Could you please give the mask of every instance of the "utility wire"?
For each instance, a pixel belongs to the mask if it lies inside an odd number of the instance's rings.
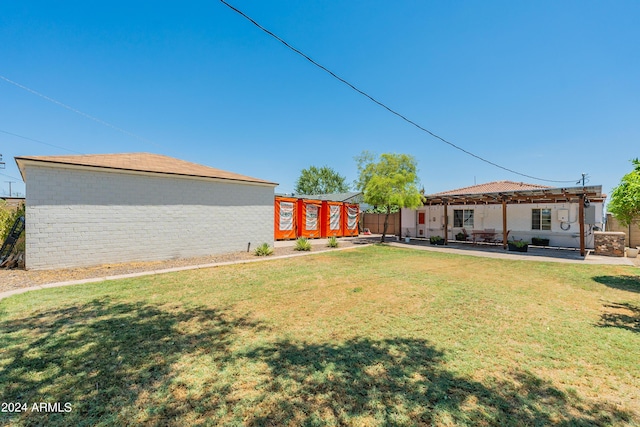
[[[24,181],[20,178],[15,177],[7,174],[1,173],[0,174],[1,175],[2,175],[9,178],[18,180],[19,182],[24,183]]]
[[[156,146],[164,148],[164,147],[136,134],[123,129],[89,114],[83,112],[79,110],[43,94],[21,84],[0,75],[0,79],[5,81],[17,87],[33,94],[55,104],[75,113],[110,128],[146,143]]]
[[[569,180],[553,180],[541,178],[522,173],[498,164],[473,153],[451,142],[418,124],[357,87],[348,81],[336,74],[287,42],[260,24],[240,10],[226,2],[225,0],[219,0],[225,5],[249,21],[258,28],[287,47],[291,50],[344,84],[350,88],[391,113],[424,132],[458,150],[481,161],[501,169],[517,175],[540,181],[560,183],[566,183],[575,182],[577,179]]]
[[[78,154],[85,154],[72,150],[63,147],[48,143],[38,140],[13,133],[5,131],[0,129],[0,132],[9,135],[27,140],[45,145],[56,148],[73,153]]]

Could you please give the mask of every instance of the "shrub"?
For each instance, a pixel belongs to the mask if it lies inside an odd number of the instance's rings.
[[[311,244],[308,240],[308,239],[301,237],[296,240],[296,244],[295,245],[294,250],[299,251],[310,251],[311,249]]]
[[[15,210],[7,206],[6,202],[0,199],[0,246],[4,242],[16,220],[20,217],[25,215],[25,208],[23,203],[19,208]]]
[[[444,240],[443,238],[437,235],[430,237],[430,243],[434,244],[438,243],[443,240]]]
[[[3,241],[11,226],[9,223],[12,216],[12,211],[6,206],[6,202],[4,200],[0,200],[0,245],[2,241]]]
[[[270,247],[267,243],[263,243],[263,244],[257,247],[254,252],[256,256],[268,256],[272,254],[273,254],[274,249]]]
[[[524,247],[528,245],[528,242],[521,240],[511,240],[513,241],[508,241],[508,244],[510,244],[518,248],[520,248]]]
[[[338,242],[337,238],[335,236],[331,236],[328,241],[328,245],[327,246],[331,248],[337,248],[339,243]]]

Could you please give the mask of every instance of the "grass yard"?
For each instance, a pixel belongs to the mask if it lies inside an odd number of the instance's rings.
[[[638,268],[498,260],[377,246],[259,263],[44,290],[11,297],[0,302],[0,394],[4,403],[27,403],[28,411],[12,414],[0,411],[0,424],[29,425],[359,425],[516,425],[640,425],[640,277]],[[33,403],[60,403],[53,414],[33,411]]]

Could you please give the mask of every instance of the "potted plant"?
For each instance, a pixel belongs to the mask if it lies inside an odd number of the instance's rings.
[[[508,251],[527,252],[528,250],[528,242],[521,240],[511,240],[513,241],[508,241]]]
[[[404,239],[405,243],[410,243],[410,232],[408,228],[407,228],[405,233],[405,237]]]
[[[433,236],[431,236],[429,240],[430,240],[430,244],[435,245],[444,245],[444,238],[441,237],[437,235]]]
[[[466,241],[467,238],[467,234],[461,231],[455,235],[456,240],[459,241]]]
[[[531,244],[538,246],[549,246],[549,242],[551,241],[547,238],[533,237],[532,240]]]

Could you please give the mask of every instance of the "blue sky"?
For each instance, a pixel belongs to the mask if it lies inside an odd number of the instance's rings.
[[[537,1],[393,2],[372,0],[304,2],[290,0],[259,2],[232,0],[234,5],[300,50],[377,99],[440,136],[484,158],[524,174],[567,183],[539,181],[506,172],[456,150],[399,119],[301,58],[218,1],[198,2],[0,2],[0,75],[128,132],[124,134],[0,79],[0,151],[7,166],[0,174],[0,193],[8,194],[8,182],[21,177],[12,157],[20,155],[57,155],[79,153],[154,152],[281,183],[276,192],[291,192],[301,168],[329,165],[352,182],[356,177],[355,156],[363,151],[409,153],[417,158],[421,185],[429,193],[497,180],[510,180],[558,186],[573,186],[584,172],[608,194],[631,167],[629,160],[640,154],[640,1]],[[24,183],[13,183],[12,190],[25,193]],[[10,134],[38,140],[61,148],[30,141]]]

